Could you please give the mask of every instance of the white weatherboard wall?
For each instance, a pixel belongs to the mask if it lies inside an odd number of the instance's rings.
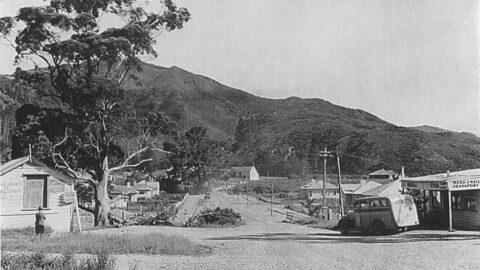
[[[55,178],[48,170],[40,166],[33,166],[26,163],[0,176],[0,185],[1,204],[0,219],[1,228],[20,228],[30,226],[34,226],[35,219],[35,215],[38,209],[24,209],[24,184],[28,175],[47,175],[47,209],[43,210],[46,216],[46,221],[45,225],[50,227],[56,232],[67,232],[71,230],[71,225],[73,213],[73,204],[63,204],[60,200],[60,196],[65,193],[74,191],[73,186],[65,183]]]

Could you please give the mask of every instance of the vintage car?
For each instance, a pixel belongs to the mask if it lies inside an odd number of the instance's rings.
[[[354,202],[353,211],[349,211],[345,217],[340,220],[338,226],[342,234],[348,234],[350,231],[355,230],[365,233],[368,231],[372,231],[377,235],[383,234],[387,231],[406,231],[408,227],[412,226],[419,225],[419,221],[416,208],[413,197],[409,195],[389,195],[391,196],[361,198]]]

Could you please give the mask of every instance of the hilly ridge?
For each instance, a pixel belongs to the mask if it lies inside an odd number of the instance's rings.
[[[246,164],[283,164],[286,169],[279,174],[300,173],[307,171],[318,171],[313,155],[326,146],[332,150],[338,145],[342,154],[342,168],[347,173],[366,173],[377,168],[387,168],[399,171],[402,166],[406,167],[407,174],[414,175],[480,167],[480,138],[472,134],[452,132],[432,127],[399,127],[362,110],[346,108],[321,99],[305,99],[294,97],[283,99],[269,99],[255,96],[246,92],[223,85],[207,77],[194,74],[177,67],[166,68],[144,63],[142,72],[135,74],[139,80],[126,80],[125,87],[136,93],[138,98],[138,105],[145,110],[162,111],[183,130],[193,126],[205,126],[211,137],[220,140],[234,140],[238,158],[236,162]],[[260,166],[261,173],[270,169]]]

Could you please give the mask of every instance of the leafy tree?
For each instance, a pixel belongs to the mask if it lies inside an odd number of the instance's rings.
[[[173,185],[182,183],[193,184],[195,191],[198,191],[201,186],[206,182],[208,167],[212,165],[215,155],[218,150],[218,144],[208,138],[207,132],[205,128],[196,126],[191,128],[183,134],[176,136],[174,140],[175,144],[169,143],[164,144],[164,149],[173,153],[168,157],[172,167],[172,168],[169,172],[170,184]]]
[[[141,72],[140,55],[157,55],[153,47],[156,33],[161,30],[169,31],[181,28],[191,15],[185,8],[179,8],[169,0],[161,1],[164,5],[161,11],[155,12],[148,11],[134,0],[90,0],[86,1],[66,0],[51,0],[47,6],[20,8],[16,17],[0,17],[0,32],[7,40],[14,39],[11,43],[17,53],[15,64],[28,59],[33,62],[34,70],[24,71],[18,68],[15,74],[17,80],[25,81],[40,98],[48,98],[61,105],[61,121],[56,128],[56,132],[48,134],[44,131],[49,129],[40,123],[41,128],[35,129],[35,116],[27,121],[23,134],[38,134],[39,130],[49,140],[42,143],[50,146],[51,160],[57,167],[66,171],[75,176],[80,169],[91,175],[90,182],[95,186],[95,225],[104,224],[107,220],[110,204],[107,190],[109,175],[114,171],[137,167],[152,159],[141,157],[147,150],[156,148],[150,140],[155,131],[151,127],[159,127],[157,120],[146,114],[135,115],[130,108],[134,103],[122,86],[125,79],[135,79],[135,72]],[[121,149],[119,139],[140,136],[137,150]],[[100,18],[105,17],[113,20],[114,16],[122,18],[117,26],[104,29],[100,24]],[[129,119],[138,119],[140,116],[143,120],[141,134],[135,133],[140,130],[125,129]]]

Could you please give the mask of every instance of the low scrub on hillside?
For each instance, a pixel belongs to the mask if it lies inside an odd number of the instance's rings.
[[[198,214],[189,219],[186,224],[189,227],[199,227],[232,226],[241,225],[241,215],[229,208],[220,208],[218,207],[214,209],[206,209],[202,211]]]
[[[18,235],[6,234],[2,230],[2,243],[1,248],[2,252],[7,251],[47,251],[52,253],[71,254],[81,253],[96,254],[100,254],[106,252],[116,254],[158,254],[181,255],[199,255],[206,251],[206,247],[193,243],[185,237],[165,235],[154,233],[139,235],[121,234],[123,235],[102,235],[95,233],[83,233],[79,234],[67,233],[59,234],[52,236],[46,236],[38,237],[26,235]]]

